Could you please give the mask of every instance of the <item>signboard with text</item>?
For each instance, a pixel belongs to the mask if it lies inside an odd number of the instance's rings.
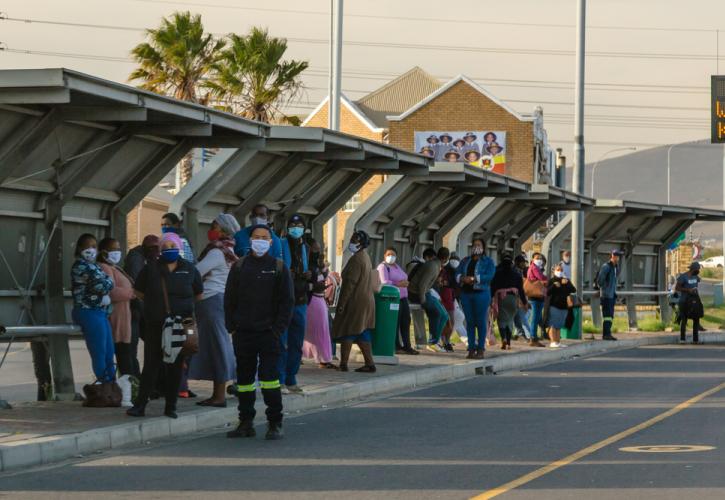
[[[711,143],[725,143],[725,76],[711,76]]]

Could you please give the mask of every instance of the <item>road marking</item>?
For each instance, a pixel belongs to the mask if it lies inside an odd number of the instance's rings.
[[[622,447],[618,451],[636,453],[680,453],[691,452],[710,451],[716,448],[712,446],[700,445],[651,445],[647,446]]]
[[[484,492],[472,498],[472,500],[487,500],[498,496],[537,479],[558,469],[574,462],[595,452],[656,424],[690,407],[705,398],[725,389],[725,382],[695,396],[660,414],[648,420],[583,449],[509,482]]]

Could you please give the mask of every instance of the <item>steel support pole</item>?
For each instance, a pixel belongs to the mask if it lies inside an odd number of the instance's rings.
[[[725,145],[723,148],[723,208],[725,211]],[[723,241],[722,243],[723,255],[725,255],[725,220],[722,224],[723,234]],[[722,289],[723,294],[725,295],[725,273],[724,271],[721,283]]]
[[[584,144],[584,92],[585,70],[585,38],[586,16],[586,0],[578,0],[577,9],[577,29],[575,102],[575,135],[574,142],[575,168],[573,178],[573,189],[575,193],[583,194],[584,186],[585,149]],[[572,280],[579,293],[583,293],[583,280],[584,232],[584,212],[577,211],[572,214]],[[581,317],[580,324],[574,328],[581,330]]]
[[[333,26],[332,31],[333,35],[330,85],[331,89],[331,94],[328,101],[329,129],[336,131],[340,131],[341,81],[342,47],[343,17],[343,0],[334,0],[331,4],[332,12],[331,20]],[[327,253],[331,269],[338,271],[340,270],[337,255],[337,228],[338,222],[337,213],[328,221],[327,236]]]

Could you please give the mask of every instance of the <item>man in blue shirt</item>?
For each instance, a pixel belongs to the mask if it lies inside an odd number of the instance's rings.
[[[242,229],[235,234],[235,247],[234,251],[237,256],[245,256],[250,253],[251,245],[250,236],[252,228],[257,225],[265,225],[270,227],[269,215],[269,211],[268,207],[262,204],[258,204],[252,210],[250,217],[250,225]],[[280,239],[272,230],[272,240],[271,247],[268,253],[272,257],[282,259],[282,248]]]
[[[677,279],[675,289],[680,295],[678,304],[680,315],[680,344],[686,343],[686,332],[688,319],[692,319],[693,323],[693,344],[699,344],[699,335],[700,327],[699,323],[701,315],[701,303],[698,294],[698,290],[700,266],[699,262],[691,262],[688,272],[681,274]]]
[[[619,259],[624,253],[618,249],[611,250],[610,260],[602,265],[595,279],[599,291],[603,320],[603,340],[614,341],[618,340],[611,334],[616,300],[616,293]]]

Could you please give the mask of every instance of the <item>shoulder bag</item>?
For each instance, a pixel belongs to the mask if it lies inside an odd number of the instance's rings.
[[[181,352],[184,356],[188,356],[198,353],[199,348],[195,322],[193,318],[182,318],[171,313],[167,287],[166,278],[161,274],[161,283],[166,313],[162,331],[162,350],[165,363],[173,364]]]
[[[537,300],[543,300],[545,297],[546,284],[542,281],[538,280],[531,280],[527,278],[524,281],[524,292],[527,298]]]

